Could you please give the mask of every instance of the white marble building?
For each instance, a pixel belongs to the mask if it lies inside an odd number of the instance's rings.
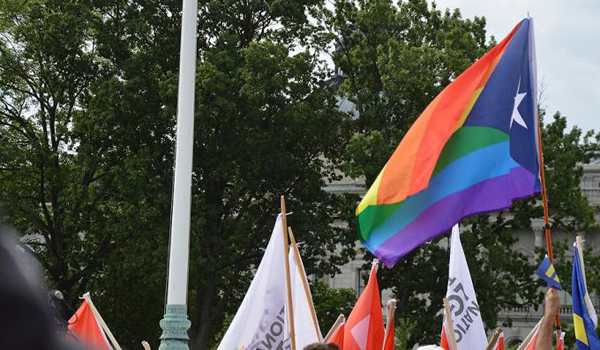
[[[525,307],[502,311],[499,317],[499,325],[508,318],[512,318],[512,327],[504,329],[507,345],[511,346],[521,342],[540,319],[542,310]],[[331,288],[352,288],[360,292],[364,286],[364,279],[360,277],[369,272],[362,269],[364,262],[361,256],[341,267],[341,273],[333,277],[325,279]],[[581,181],[581,189],[592,205],[600,206],[600,158],[596,158],[591,164],[584,166],[584,174]],[[533,221],[533,230],[515,232],[519,239],[516,248],[533,257],[534,247],[545,247],[545,241],[543,227],[543,219]],[[334,193],[354,193],[363,195],[365,191],[364,181],[357,181],[350,179],[345,179],[327,186],[328,191]],[[563,304],[560,315],[563,322],[572,322],[572,312],[571,299],[569,293],[563,292],[561,296]],[[594,252],[600,254],[600,233],[585,236],[585,245],[593,247]],[[561,232],[552,231],[553,241],[562,241],[573,235]],[[384,306],[391,297],[391,292],[385,289],[382,293],[382,302]],[[600,223],[600,211],[596,211],[596,220]],[[594,298],[594,303],[598,305],[598,298]],[[360,246],[359,241],[356,248]]]

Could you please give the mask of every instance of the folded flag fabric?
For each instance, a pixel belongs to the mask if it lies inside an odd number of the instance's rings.
[[[545,257],[536,271],[536,274],[546,281],[549,287],[560,290],[562,290],[562,285],[561,287],[560,281],[553,265],[548,256],[546,255]]]
[[[447,332],[451,329],[445,322],[452,322],[454,331],[454,336],[458,350],[485,349],[488,343],[477,299],[466,258],[462,246],[458,225],[455,225],[452,230],[450,260],[449,271],[449,277],[446,298],[448,298],[451,310],[451,320],[445,320],[442,332],[441,348],[450,349]]]
[[[542,320],[544,319],[542,316],[542,318],[530,332],[522,343],[519,347],[518,349],[529,350],[535,350],[535,347],[539,330],[541,326]]]
[[[564,350],[564,342],[565,332],[561,332],[560,337],[558,341],[557,348],[557,350]]]
[[[504,333],[502,332],[499,337],[496,343],[495,350],[504,350]]]
[[[593,350],[600,349],[600,341],[595,331],[597,324],[597,316],[587,290],[583,262],[579,249],[575,245],[574,250],[572,282],[572,297],[574,325],[577,350]]]
[[[378,261],[375,261],[372,267],[370,277],[367,285],[357,301],[351,313],[346,321],[344,333],[343,350],[377,350],[382,349],[385,334],[381,306],[380,293],[377,280],[377,276]]]
[[[320,342],[323,340],[314,308],[307,279],[302,260],[296,245],[292,244],[289,251],[290,280],[292,293],[295,339],[296,348],[301,349],[310,344]],[[286,339],[291,337],[291,333],[288,318],[286,318]],[[289,314],[289,308],[286,300],[286,316]]]
[[[383,350],[394,350],[395,348],[395,342],[394,321],[393,318],[390,324],[389,324],[387,328],[388,328],[384,346]]]
[[[286,321],[285,304],[286,287],[285,282],[285,255],[283,247],[284,232],[281,214],[279,215],[272,231],[271,237],[255,275],[243,300],[217,350],[238,350],[255,349],[260,347],[277,349],[289,347],[289,339],[285,339],[285,325]]]
[[[310,344],[323,341],[317,318],[313,307],[312,297],[301,257],[293,239],[287,258],[284,252],[284,236],[285,232],[282,218],[280,214],[276,220],[270,239],[256,273],[244,298],[217,350],[276,349],[288,349],[291,345],[291,314],[286,295],[286,282],[285,259],[288,258],[290,269],[290,286],[292,297],[292,306],[294,321],[294,337],[297,350],[301,349]]]
[[[356,209],[360,239],[369,250],[388,266],[392,266],[397,260],[423,243],[445,232],[462,219],[471,215],[508,208],[514,200],[531,196],[540,192],[538,144],[538,132],[535,54],[532,19],[528,18],[520,22],[507,37],[452,82],[435,98],[411,127]]]
[[[387,317],[384,343],[383,350],[395,350],[395,330],[394,332],[395,324],[395,316],[394,318],[396,303],[396,299],[391,299],[393,300],[388,301],[387,308]]]
[[[440,347],[444,349],[445,350],[451,350],[449,338],[446,330],[449,326],[447,325],[448,319],[444,318],[443,323],[441,336]]]
[[[344,336],[345,324],[345,320],[343,320],[336,328],[331,335],[328,340],[327,343],[332,343],[337,345],[341,348],[339,349],[344,349],[343,344],[344,346]]]
[[[73,316],[69,319],[68,326],[69,331],[70,331],[76,335],[80,342],[84,344],[91,349],[98,350],[111,350],[113,349],[93,311],[87,300],[84,300],[80,307]]]

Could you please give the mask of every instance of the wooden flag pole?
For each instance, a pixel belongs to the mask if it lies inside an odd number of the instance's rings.
[[[492,350],[494,346],[495,346],[502,331],[502,328],[498,327],[495,332],[491,339],[486,348],[486,350]]]
[[[583,279],[587,287],[587,283],[585,273],[585,268],[583,256],[583,241],[581,238],[581,236],[577,235],[576,238],[576,245],[578,249],[579,253],[579,260],[581,268],[582,274]]]
[[[308,301],[314,328],[318,339],[322,342],[322,335],[319,328],[315,310],[313,301],[309,286],[307,280],[307,278],[296,243],[294,234],[291,227],[287,227],[296,265],[300,274],[305,295],[307,301]]]
[[[284,260],[286,280],[286,284],[288,307],[289,315],[287,315],[290,323],[290,336],[291,340],[292,350],[296,350],[295,333],[293,310],[293,303],[291,287],[291,281],[289,261],[289,251],[288,234],[286,214],[286,209],[285,200],[284,196],[281,196],[281,210],[283,229],[284,241],[283,239],[284,249]]]
[[[549,215],[548,207],[546,186],[545,175],[544,162],[542,148],[541,129],[541,125],[538,113],[538,140],[539,150],[540,172],[541,181],[542,189],[542,196],[544,217],[545,227],[545,235],[547,251],[548,256],[551,262],[553,262],[553,256],[551,234],[550,230]]]
[[[583,254],[583,241],[581,237],[582,236],[577,235],[575,244],[579,252],[578,257],[581,269],[582,275],[583,280],[587,289],[587,283],[586,278],[584,261]],[[561,329],[556,329],[557,345],[560,340],[561,336]]]
[[[538,135],[539,157],[540,173],[542,189],[542,197],[545,228],[545,238],[548,256],[552,264],[554,262],[553,257],[552,243],[550,227],[548,206],[546,186],[545,175],[545,171],[543,155],[542,147],[541,128],[541,122],[538,111],[537,115],[538,123]],[[558,313],[555,317],[555,325],[558,332],[560,333],[560,321]]]
[[[448,299],[444,296],[443,300],[446,323],[448,325],[448,329],[447,335],[450,341],[449,340],[449,345],[451,349],[452,350],[457,350],[457,346],[455,336],[452,320],[451,316],[451,312]]]
[[[337,330],[342,323],[345,322],[345,316],[342,314],[340,314],[328,332],[323,341],[325,343],[327,343],[336,330]]]
[[[116,350],[121,350],[121,348],[117,341],[110,330],[100,314],[93,303],[90,296],[89,292],[86,292],[83,296],[84,300],[88,303],[94,316],[112,343]]]
[[[387,306],[386,328],[385,329],[384,340],[382,348],[382,350],[386,350],[387,341],[390,330],[390,326],[393,322],[396,306],[396,299],[392,299],[388,301]]]

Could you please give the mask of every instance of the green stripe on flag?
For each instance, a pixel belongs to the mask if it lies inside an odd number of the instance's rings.
[[[505,133],[496,129],[487,127],[480,127],[466,126],[460,128],[453,134],[444,147],[437,162],[433,172],[432,177],[447,166],[456,160],[470,153],[487,146],[508,140],[509,136]]]

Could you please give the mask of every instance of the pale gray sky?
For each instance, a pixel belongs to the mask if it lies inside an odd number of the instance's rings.
[[[529,13],[534,20],[537,51],[538,83],[543,80],[547,88],[543,104],[551,116],[557,110],[567,117],[570,126],[576,125],[585,130],[593,129],[600,132],[600,1],[596,0],[435,0],[438,9],[459,8],[464,18],[472,18],[477,15],[486,17],[488,35],[494,35],[498,41],[505,37],[515,25]]]

